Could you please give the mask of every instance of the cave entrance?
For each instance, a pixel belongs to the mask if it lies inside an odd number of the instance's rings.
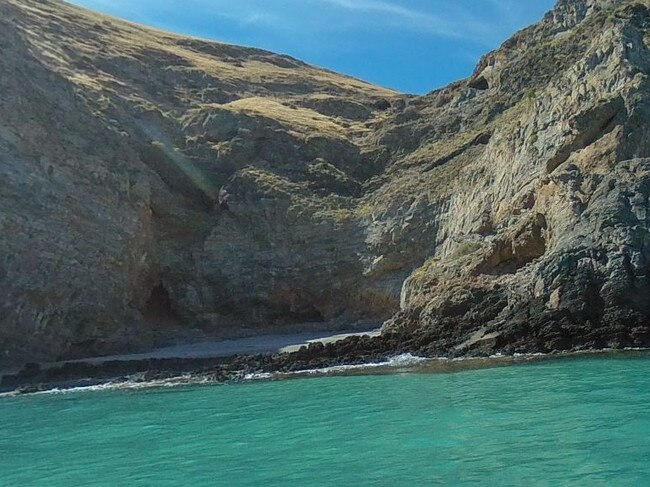
[[[481,76],[471,81],[469,84],[470,87],[481,91],[484,91],[489,89],[489,84],[487,80],[483,77]]]
[[[296,307],[285,302],[268,315],[271,321],[287,324],[314,323],[322,323],[326,321],[325,318],[319,310],[313,304],[304,304],[298,307]]]
[[[171,325],[176,324],[178,320],[178,316],[174,308],[172,300],[167,290],[161,282],[152,289],[143,311],[143,315],[146,320],[152,324],[160,326]]]

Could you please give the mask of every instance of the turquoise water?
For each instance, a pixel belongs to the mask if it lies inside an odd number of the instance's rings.
[[[650,357],[610,358],[569,360],[447,374],[418,374],[330,377],[222,386],[129,391],[82,392],[0,398],[0,486],[337,486],[504,485],[650,485]]]

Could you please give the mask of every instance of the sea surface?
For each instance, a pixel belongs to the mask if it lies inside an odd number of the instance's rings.
[[[229,385],[55,393],[0,398],[0,486],[101,486],[371,486],[474,485],[650,486],[650,356],[637,354],[580,358],[444,374],[418,373],[317,377]]]

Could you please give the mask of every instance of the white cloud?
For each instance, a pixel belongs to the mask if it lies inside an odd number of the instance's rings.
[[[449,6],[437,15],[407,7],[385,0],[311,0],[315,3],[327,4],[343,9],[371,14],[380,14],[382,18],[374,19],[378,22],[398,26],[405,29],[423,31],[430,34],[442,37],[469,40],[475,41],[479,43],[490,44],[494,42],[494,26],[488,20],[479,18],[468,10],[454,6]],[[490,3],[498,3],[498,0],[489,0]]]
[[[415,8],[412,3],[395,0],[237,0],[186,0],[183,11],[203,12],[205,19],[222,19],[242,25],[252,25],[279,32],[285,35],[325,33],[355,27],[389,28],[470,42],[476,46],[492,47],[521,25],[526,2],[519,0],[475,0],[471,2],[458,2],[446,0],[432,2],[425,7]],[[156,8],[158,18],[165,18],[165,25],[172,23],[179,4],[150,0],[75,0],[107,11],[112,6],[139,18],[146,18]]]

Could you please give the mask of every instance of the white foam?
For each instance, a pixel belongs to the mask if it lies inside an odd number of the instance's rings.
[[[41,391],[30,392],[29,394],[39,395],[64,394],[83,392],[93,392],[115,390],[132,390],[156,388],[176,387],[186,385],[196,385],[207,384],[211,382],[208,378],[198,376],[184,375],[167,379],[154,380],[150,381],[135,381],[137,380],[114,382],[108,382],[100,384],[63,388],[54,388]],[[5,397],[12,397],[23,394],[19,390],[0,394],[0,398]]]
[[[293,377],[325,375],[357,370],[384,368],[391,369],[407,368],[420,364],[438,362],[459,362],[479,360],[485,360],[487,357],[464,357],[450,358],[442,357],[426,358],[406,353],[391,357],[384,361],[379,362],[349,365],[340,365],[321,368],[287,372],[267,373],[251,373],[240,376],[245,381],[278,379]],[[171,378],[148,381],[140,381],[134,380],[99,384],[60,389],[56,388],[41,391],[37,391],[31,394],[63,394],[81,392],[91,392],[113,390],[133,390],[165,387],[164,388],[195,385],[204,385],[221,383],[204,376],[187,374]],[[581,352],[568,352],[560,354],[528,353],[516,353],[511,356],[499,354],[491,355],[489,359],[531,359],[543,357],[557,357],[584,354],[597,354],[611,352],[611,348]],[[17,391],[0,393],[0,398],[13,397],[24,393]],[[650,351],[648,348],[627,348],[623,351]]]
[[[65,394],[81,392],[93,392],[115,390],[132,390],[167,387],[174,387],[192,385],[212,384],[216,382],[206,377],[187,375],[172,378],[148,381],[140,381],[134,380],[130,381],[110,382],[99,384],[66,388],[56,388],[30,393],[35,395],[56,394]],[[407,367],[431,360],[408,353],[392,357],[385,361],[374,363],[335,366],[291,372],[269,373],[255,373],[247,374],[241,377],[244,381],[263,380],[295,376],[326,375],[333,373],[340,373],[353,370],[371,369],[381,367]],[[5,397],[11,397],[22,394],[17,391],[0,394],[0,398]]]
[[[415,365],[424,362],[430,361],[432,359],[413,355],[410,353],[405,353],[389,358],[387,362],[381,364],[392,366],[404,366]]]
[[[372,369],[382,367],[391,368],[408,367],[432,360],[433,359],[415,356],[409,353],[405,353],[392,357],[385,361],[380,362],[359,364],[347,365],[340,365],[320,368],[270,374],[271,373],[247,374],[244,378],[247,380],[259,380],[268,379],[276,377],[286,377],[324,375],[335,373],[343,373],[349,371],[355,370]]]
[[[271,379],[273,378],[275,374],[271,373],[250,373],[244,375],[243,379],[247,381],[254,380],[264,380]]]

